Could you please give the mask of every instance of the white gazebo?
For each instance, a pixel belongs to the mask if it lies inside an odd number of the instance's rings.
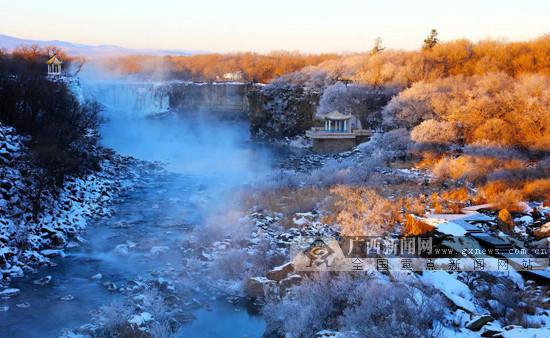
[[[48,75],[51,76],[60,76],[61,74],[61,66],[63,62],[54,54],[47,62],[48,70]]]
[[[359,119],[352,115],[347,114],[343,114],[337,111],[333,111],[323,116],[324,122],[324,127],[313,127],[306,131],[306,136],[312,140],[314,151],[320,153],[335,153],[349,150],[358,144],[369,139],[371,135],[370,131],[362,129]]]
[[[351,115],[346,115],[341,113],[337,111],[334,111],[329,113],[324,116],[325,130],[326,132],[330,132],[351,133],[351,126],[350,121],[352,117]]]

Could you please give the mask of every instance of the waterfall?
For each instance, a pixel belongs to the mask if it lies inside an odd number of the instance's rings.
[[[169,85],[164,83],[150,82],[110,81],[83,81],[81,85],[83,94],[86,99],[92,99],[103,105],[105,116],[111,118],[119,118],[142,117],[166,112],[170,106]]]

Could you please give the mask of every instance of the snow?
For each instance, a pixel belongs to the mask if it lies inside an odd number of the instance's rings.
[[[0,298],[4,298],[4,297],[8,298],[16,296],[20,293],[20,289],[16,288],[8,288],[1,291],[0,292]]]
[[[474,302],[474,298],[470,290],[467,285],[457,279],[456,275],[450,274],[444,271],[425,271],[420,278],[423,283],[430,285],[442,292],[442,293],[458,307],[472,313],[476,312],[476,308]]]
[[[135,315],[131,317],[128,321],[128,323],[138,325],[136,326],[140,326],[148,322],[153,320],[153,316],[150,313],[146,312],[142,312],[141,314]]]
[[[533,219],[531,216],[526,215],[519,218],[514,220],[514,221],[525,224],[529,224],[533,223],[534,220]]]
[[[501,334],[503,338],[526,338],[531,337],[535,338],[542,337],[550,337],[550,327],[536,328],[529,328],[515,327],[510,330],[503,331]]]
[[[437,231],[445,234],[459,237],[460,236],[464,236],[467,232],[463,227],[458,224],[451,222],[444,222],[446,223],[441,223],[437,225],[436,229]]]

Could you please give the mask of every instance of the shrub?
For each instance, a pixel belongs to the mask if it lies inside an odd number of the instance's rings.
[[[476,182],[485,180],[489,174],[497,171],[506,170],[511,170],[511,171],[523,168],[523,162],[519,160],[507,159],[502,159],[490,157],[466,155],[461,155],[461,156],[454,158],[443,157],[434,165],[432,171],[440,179],[448,178],[455,179],[463,179],[472,182]]]
[[[542,201],[548,204],[550,201],[550,179],[538,179],[525,183],[522,189],[523,195],[527,198],[531,200]]]
[[[423,143],[429,145],[447,146],[453,144],[459,143],[461,138],[460,133],[455,123],[430,119],[421,123],[412,130],[411,135],[412,140],[418,143]]]
[[[362,187],[353,187],[340,185],[330,189],[331,196],[331,200],[329,204],[327,221],[335,221],[341,228],[342,234],[348,236],[368,236],[381,235],[385,232],[390,230],[392,226],[400,221],[400,211],[397,205],[379,195],[373,190]]]
[[[317,332],[324,329],[351,332],[367,337],[393,336],[402,337],[435,335],[437,326],[443,319],[443,303],[440,296],[429,293],[417,285],[410,285],[374,280],[371,275],[362,276],[322,274],[306,280],[298,286],[294,287],[292,294],[281,299],[271,298],[262,311],[275,336],[286,334],[287,337],[311,337]]]

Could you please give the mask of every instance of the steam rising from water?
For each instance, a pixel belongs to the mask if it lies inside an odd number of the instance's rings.
[[[118,153],[150,161],[160,161],[168,171],[178,174],[181,179],[191,180],[201,188],[190,195],[192,199],[198,201],[197,210],[203,222],[210,223],[209,219],[219,219],[220,215],[227,215],[241,210],[235,192],[246,183],[257,181],[271,173],[274,156],[272,149],[250,142],[248,122],[237,122],[221,121],[212,114],[201,112],[200,118],[185,118],[170,114],[163,118],[151,118],[150,115],[168,111],[169,103],[167,87],[170,83],[138,82],[132,80],[102,76],[96,72],[93,78],[85,77],[80,81],[84,98],[93,98],[103,105],[105,121],[100,130],[102,145],[115,149]],[[221,236],[235,226],[224,216],[223,221],[223,226],[214,231]],[[195,112],[187,112],[186,116],[200,115]],[[174,186],[182,183],[174,181]]]

